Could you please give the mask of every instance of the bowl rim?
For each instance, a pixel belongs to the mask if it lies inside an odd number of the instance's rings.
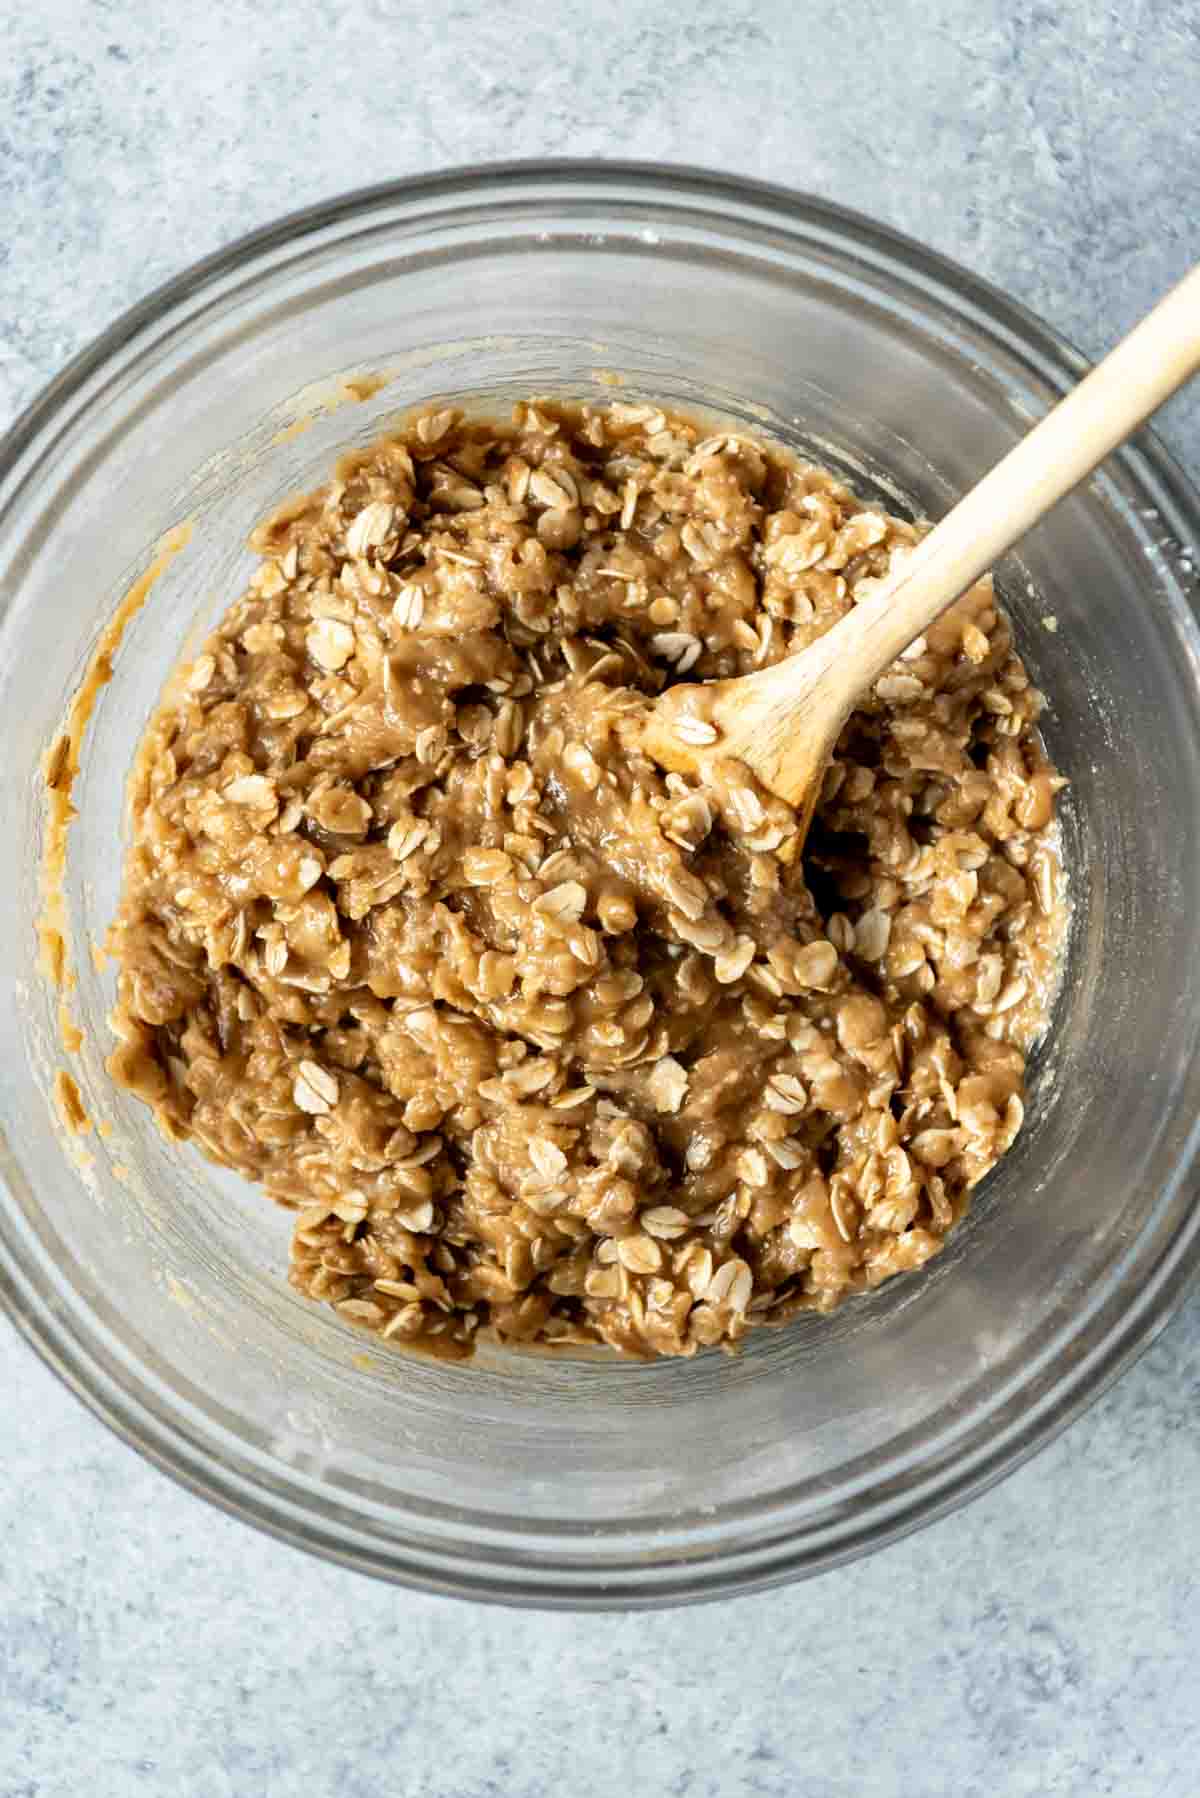
[[[1200,1275],[1200,1206],[1192,1206],[1169,1237],[1147,1281],[1130,1301],[1112,1294],[1080,1327],[1082,1349],[996,1407],[984,1440],[913,1467],[849,1521],[789,1530],[785,1517],[747,1548],[690,1549],[682,1542],[622,1550],[586,1568],[575,1557],[541,1560],[533,1580],[478,1543],[451,1552],[395,1537],[352,1540],[352,1531],[329,1521],[256,1471],[249,1459],[231,1468],[109,1367],[102,1344],[86,1343],[41,1295],[37,1273],[21,1265],[0,1232],[0,1305],[38,1355],[101,1421],[177,1483],[279,1539],[361,1572],[436,1593],[545,1608],[618,1609],[682,1603],[761,1589],[847,1562],[943,1516],[1014,1470],[1068,1425],[1122,1373],[1162,1330]],[[755,211],[796,244],[821,233],[929,286],[954,316],[982,322],[1014,358],[1059,392],[1089,368],[1088,359],[1029,309],[951,259],[857,210],[783,186],[687,164],[561,158],[484,162],[364,186],[284,214],[181,270],[122,313],[41,389],[0,438],[0,507],[7,480],[92,379],[176,309],[272,252],[351,221],[439,200],[487,208],[489,189],[599,197],[620,213],[663,193],[684,211],[722,205]],[[1200,517],[1200,495],[1153,430],[1144,428],[1115,454],[1168,518]],[[1164,1198],[1176,1202],[1200,1150],[1200,1119],[1188,1132]],[[787,1492],[769,1500],[773,1517],[787,1511]]]

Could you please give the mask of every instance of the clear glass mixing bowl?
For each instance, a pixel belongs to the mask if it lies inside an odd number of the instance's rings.
[[[1024,310],[915,244],[829,205],[737,181],[678,170],[578,164],[489,168],[372,189],[291,217],[195,267],[130,313],[62,374],[0,445],[0,597],[6,1003],[0,1021],[0,1295],[21,1330],[92,1408],[159,1465],[204,1495],[282,1537],[363,1570],[440,1590],[542,1605],[645,1605],[763,1586],[855,1556],[962,1502],[1057,1431],[1164,1324],[1198,1260],[1192,1174],[1200,1081],[1200,649],[1188,548],[1200,535],[1198,497],[1148,434],[1040,526],[1001,572],[1024,654],[1052,701],[1045,734],[1072,783],[1064,812],[1076,907],[1065,986],[1023,1133],[939,1262],[838,1313],[753,1339],[742,1356],[644,1367],[494,1354],[460,1368],[390,1354],[289,1291],[283,1277],[287,1219],[254,1194],[159,1140],[141,1106],[110,1088],[102,1069],[113,977],[91,958],[117,898],[122,785],[142,723],[183,643],[216,619],[252,563],[242,545],[257,516],[407,406],[437,395],[499,404],[534,389],[596,391],[594,370],[621,370],[631,389],[746,420],[846,470],[862,488],[938,515],[1080,374],[1081,360]],[[69,1061],[99,1132],[68,1141],[49,1095],[61,1049],[55,997],[34,971],[43,756],[99,633],[166,527],[190,517],[195,532],[130,626],[89,728],[65,883],[85,1048]],[[388,385],[356,404],[338,377],[387,370]]]

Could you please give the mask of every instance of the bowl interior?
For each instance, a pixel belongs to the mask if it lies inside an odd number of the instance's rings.
[[[287,492],[319,483],[339,451],[368,441],[411,405],[439,396],[491,412],[538,390],[602,396],[599,372],[619,371],[630,390],[766,432],[843,471],[860,490],[896,508],[938,514],[1014,442],[1065,379],[1049,348],[884,245],[819,209],[784,220],[764,201],[725,217],[693,194],[528,192],[368,206],[247,252],[174,298],[66,388],[11,460],[0,530],[0,672],[10,755],[0,798],[11,851],[0,877],[7,917],[1,1092],[5,1290],[35,1335],[98,1405],[175,1471],[271,1527],[375,1570],[511,1597],[641,1600],[741,1584],[824,1562],[901,1526],[1031,1442],[1070,1386],[1166,1279],[1178,1255],[1197,1098],[1200,756],[1199,645],[1188,601],[1193,499],[1159,478],[1157,454],[1129,453],[1055,510],[999,572],[1023,656],[1050,701],[1045,737],[1071,784],[1063,815],[1075,910],[1064,985],[1051,1036],[1037,1055],[1027,1127],[933,1267],[841,1312],[752,1339],[744,1354],[648,1367],[486,1350],[470,1367],[443,1367],[389,1352],[289,1291],[284,1279],[288,1222],[250,1189],[158,1139],[145,1111],[104,1076],[113,972],[96,957],[118,895],[124,781],[143,722],[182,649],[216,621],[254,563],[243,544],[254,521]],[[190,519],[193,532],[130,622],[88,729],[64,884],[81,1052],[68,1057],[59,1038],[59,999],[34,972],[45,753],[101,630],[167,528]],[[69,1066],[94,1127],[72,1137],[51,1098],[55,1069]],[[387,378],[374,393],[344,382],[367,371]]]

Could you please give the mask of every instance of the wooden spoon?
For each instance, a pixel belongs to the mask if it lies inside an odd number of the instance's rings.
[[[767,787],[798,808],[802,845],[836,741],[857,700],[894,660],[1043,516],[1200,367],[1200,271],[1199,265],[925,536],[901,570],[808,648],[753,675],[708,683],[674,685],[657,700],[643,729],[642,746],[667,769],[703,775],[705,763],[716,756],[740,759]]]

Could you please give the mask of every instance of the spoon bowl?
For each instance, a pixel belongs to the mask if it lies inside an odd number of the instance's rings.
[[[739,759],[770,790],[797,808],[799,826],[792,854],[803,846],[830,757],[853,707],[868,687],[1008,550],[1200,367],[1200,265],[1189,273],[1115,348],[959,501],[880,587],[808,648],[748,676],[713,683],[673,686],[659,698],[641,736],[644,749],[667,770],[701,775],[712,756]]]

